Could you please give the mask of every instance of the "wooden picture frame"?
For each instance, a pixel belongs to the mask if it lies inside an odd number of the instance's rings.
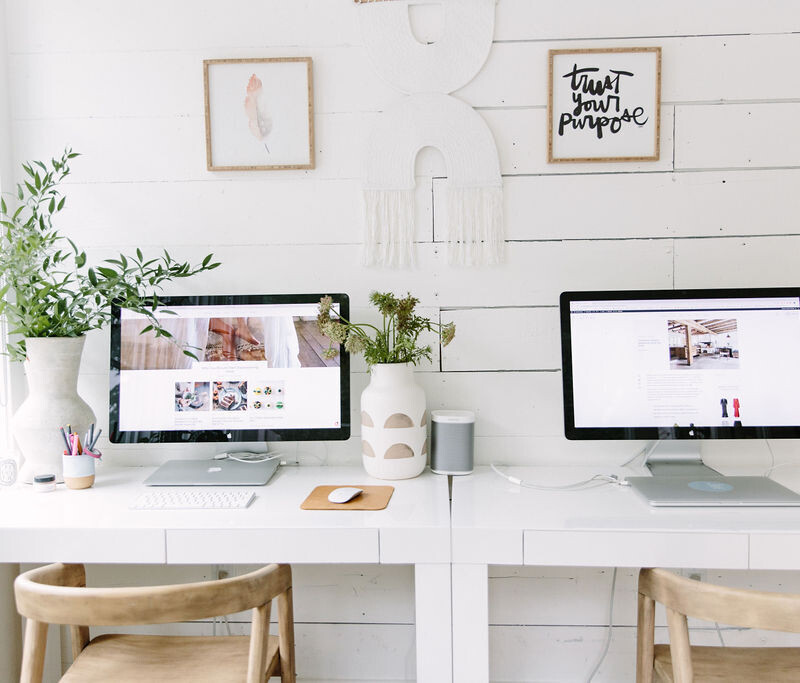
[[[548,163],[597,162],[656,161],[660,155],[661,47],[629,48],[558,49],[549,51],[548,114]]]
[[[274,58],[212,59],[203,61],[206,151],[207,170],[211,171],[315,169],[314,150],[313,84],[312,57],[280,57]]]

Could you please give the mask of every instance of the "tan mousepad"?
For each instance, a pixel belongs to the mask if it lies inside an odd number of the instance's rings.
[[[386,508],[395,488],[391,486],[372,486],[353,484],[340,484],[338,485],[322,485],[315,487],[300,507],[305,510],[380,510]],[[363,493],[347,503],[333,503],[328,500],[328,496],[333,489],[341,488],[347,486],[363,489]]]

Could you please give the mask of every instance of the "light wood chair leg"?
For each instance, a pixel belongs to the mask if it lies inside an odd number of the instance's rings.
[[[293,608],[292,588],[290,587],[283,593],[277,596],[279,629],[281,672],[281,683],[295,683],[296,679],[295,666],[295,654]]]
[[[73,662],[88,644],[90,639],[89,628],[86,626],[70,626],[70,636]]]
[[[687,621],[686,616],[666,607],[674,683],[693,683],[693,671]]]
[[[22,668],[20,679],[20,683],[42,683],[48,627],[49,624],[28,619],[26,623],[23,649]]]
[[[252,617],[247,683],[262,683],[265,679],[267,648],[271,607],[271,601],[252,610]]]
[[[70,636],[73,662],[90,641],[90,634],[88,626],[70,626]],[[78,587],[86,587],[86,576],[85,567],[83,564],[65,565],[65,573],[68,577],[67,585]]]
[[[639,592],[638,601],[637,642],[636,683],[652,683],[654,676],[654,638],[655,616],[655,601]]]

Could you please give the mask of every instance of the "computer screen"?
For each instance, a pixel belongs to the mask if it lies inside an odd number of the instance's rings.
[[[568,439],[656,439],[800,437],[800,401],[796,398],[800,380],[800,288],[669,290],[586,292],[564,292],[560,300],[565,431]]]
[[[349,357],[347,353],[325,354],[330,342],[317,329],[320,294],[162,297],[156,317],[172,338],[158,337],[145,329],[151,324],[145,316],[114,307],[111,334],[110,439],[116,443],[220,441],[342,440],[350,436]],[[348,318],[349,299],[346,294],[333,294],[333,309]]]

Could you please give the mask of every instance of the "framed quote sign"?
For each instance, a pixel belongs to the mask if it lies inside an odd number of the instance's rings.
[[[660,159],[660,117],[661,47],[627,48],[549,50],[548,136],[548,162],[653,161]]]

